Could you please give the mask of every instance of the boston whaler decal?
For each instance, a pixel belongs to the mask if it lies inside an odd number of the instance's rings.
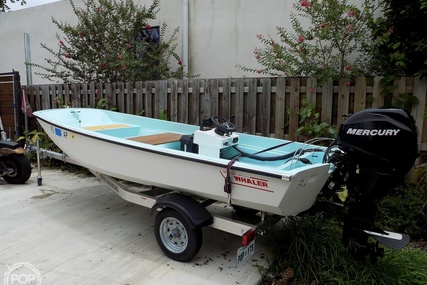
[[[261,179],[259,178],[246,176],[232,172],[231,173],[231,183],[237,185],[254,189],[274,193],[274,191],[270,189],[268,183],[270,182],[266,179]],[[225,179],[226,175],[226,171],[222,170],[221,174]]]
[[[396,136],[400,131],[400,129],[371,129],[373,130],[366,129],[357,129],[349,128],[346,133],[346,134],[360,136]]]

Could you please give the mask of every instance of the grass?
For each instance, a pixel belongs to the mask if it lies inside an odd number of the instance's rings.
[[[283,228],[273,233],[269,242],[271,246],[271,253],[268,258],[268,267],[258,267],[263,277],[262,285],[278,284],[314,285],[345,284],[364,285],[362,284],[383,285],[427,285],[427,252],[410,246],[398,251],[385,248],[384,257],[379,259],[376,263],[355,261],[341,243],[341,227],[338,221],[333,219],[325,219],[321,214],[317,215],[287,218],[283,224]],[[292,280],[284,280],[284,272],[292,272]]]

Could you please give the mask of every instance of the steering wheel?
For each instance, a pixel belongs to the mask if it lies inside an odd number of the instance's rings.
[[[213,116],[211,119],[212,122],[215,127],[215,133],[217,133],[219,135],[230,134],[235,131],[236,131],[236,128],[233,123],[232,123],[224,118],[217,116]]]

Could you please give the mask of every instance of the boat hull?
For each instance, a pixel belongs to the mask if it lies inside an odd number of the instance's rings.
[[[137,183],[162,187],[219,201],[226,202],[230,199],[229,194],[224,191],[225,179],[229,175],[231,184],[231,202],[237,205],[284,216],[295,215],[310,208],[328,178],[329,164],[319,163],[309,165],[286,171],[274,168],[270,169],[262,165],[258,167],[237,161],[226,172],[230,160],[212,157],[208,157],[171,148],[133,141],[119,135],[109,135],[107,130],[103,133],[96,132],[85,126],[85,119],[96,125],[107,112],[115,124],[124,122],[133,126],[148,125],[156,132],[174,131],[182,133],[189,133],[196,131],[198,127],[146,118],[124,114],[111,114],[107,111],[93,109],[55,109],[35,112],[35,116],[42,127],[57,146],[73,159],[86,168],[117,178]],[[79,110],[78,118],[71,112]],[[134,134],[139,136],[141,128]],[[80,123],[75,124],[74,119]]]

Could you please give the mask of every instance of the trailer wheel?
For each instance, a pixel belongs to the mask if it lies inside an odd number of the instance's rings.
[[[2,157],[2,162],[9,168],[13,169],[14,171],[2,177],[4,180],[11,184],[23,184],[30,178],[31,174],[31,165],[29,159],[23,154],[11,154],[5,157]]]
[[[202,233],[201,228],[191,229],[184,217],[177,211],[169,208],[165,208],[155,217],[155,234],[156,240],[159,246],[165,254],[165,255],[174,260],[183,262],[191,260],[198,252],[202,243]]]

